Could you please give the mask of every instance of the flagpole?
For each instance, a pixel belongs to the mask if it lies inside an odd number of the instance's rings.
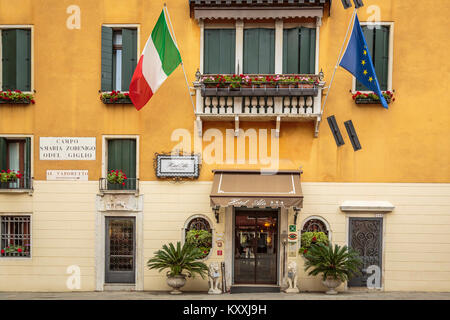
[[[357,9],[355,8],[350,21],[342,46],[340,50],[337,62],[335,66],[333,74],[328,87],[327,93],[325,97],[321,111],[321,115],[323,115],[324,110],[327,100],[328,96],[330,92],[333,81],[340,62],[342,53],[348,36],[349,31],[351,27],[353,21],[356,15]]]
[[[189,84],[185,70],[183,62],[183,59],[181,59],[181,64],[185,79],[188,91],[189,96],[193,107],[194,114],[195,116],[195,105],[190,92],[190,88]],[[170,30],[174,39],[175,44],[179,51],[179,48],[176,40],[175,33],[173,28],[168,10],[166,3],[164,3],[164,6],[163,11],[164,9],[166,13],[168,18],[169,24],[171,30]],[[180,56],[181,58],[181,54],[180,52]]]

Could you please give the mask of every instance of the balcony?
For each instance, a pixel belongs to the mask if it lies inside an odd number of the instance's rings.
[[[33,178],[31,177],[23,177],[22,175],[22,177],[13,182],[0,182],[0,193],[27,193],[31,194],[33,191]]]
[[[107,179],[105,178],[100,178],[99,181],[99,190],[100,194],[112,193],[115,194],[139,194],[139,179],[135,178],[127,178],[123,183],[125,184],[115,184],[109,183]]]
[[[317,75],[247,75],[243,76],[203,75],[197,74],[197,81],[193,83],[196,91],[196,116],[198,135],[202,136],[202,121],[235,121],[235,136],[239,135],[239,121],[276,121],[276,135],[278,138],[281,128],[281,122],[296,122],[313,121],[315,125],[315,136],[317,137],[319,124],[321,119],[321,101],[324,84]]]

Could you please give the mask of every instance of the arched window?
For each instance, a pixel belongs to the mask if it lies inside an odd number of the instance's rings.
[[[300,241],[301,242],[299,252],[301,254],[306,254],[312,245],[321,243],[327,245],[331,240],[331,231],[327,222],[323,218],[316,216],[309,216],[304,222],[301,230]]]
[[[327,226],[325,222],[322,220],[318,218],[309,218],[304,224],[302,229],[301,232],[322,232],[326,234],[327,236],[329,235],[329,231]]]
[[[209,254],[211,250],[212,246],[212,230],[210,222],[206,218],[199,216],[194,216],[189,219],[185,225],[185,242],[189,243],[198,248],[202,251],[202,259],[206,258]]]

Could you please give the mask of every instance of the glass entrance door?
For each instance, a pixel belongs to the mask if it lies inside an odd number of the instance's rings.
[[[105,283],[135,283],[135,218],[121,217],[106,217],[106,237],[105,276]]]
[[[278,212],[273,210],[257,210],[253,211],[237,211],[235,212],[234,277],[234,284],[277,284],[277,267],[278,245]]]

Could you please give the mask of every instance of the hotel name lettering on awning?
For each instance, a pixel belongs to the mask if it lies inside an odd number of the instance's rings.
[[[275,207],[283,206],[285,202],[281,201],[269,201],[269,203],[264,199],[255,199],[251,200],[249,199],[245,200],[241,199],[233,199],[228,202],[229,207],[230,206],[241,207],[270,207],[277,206]]]

